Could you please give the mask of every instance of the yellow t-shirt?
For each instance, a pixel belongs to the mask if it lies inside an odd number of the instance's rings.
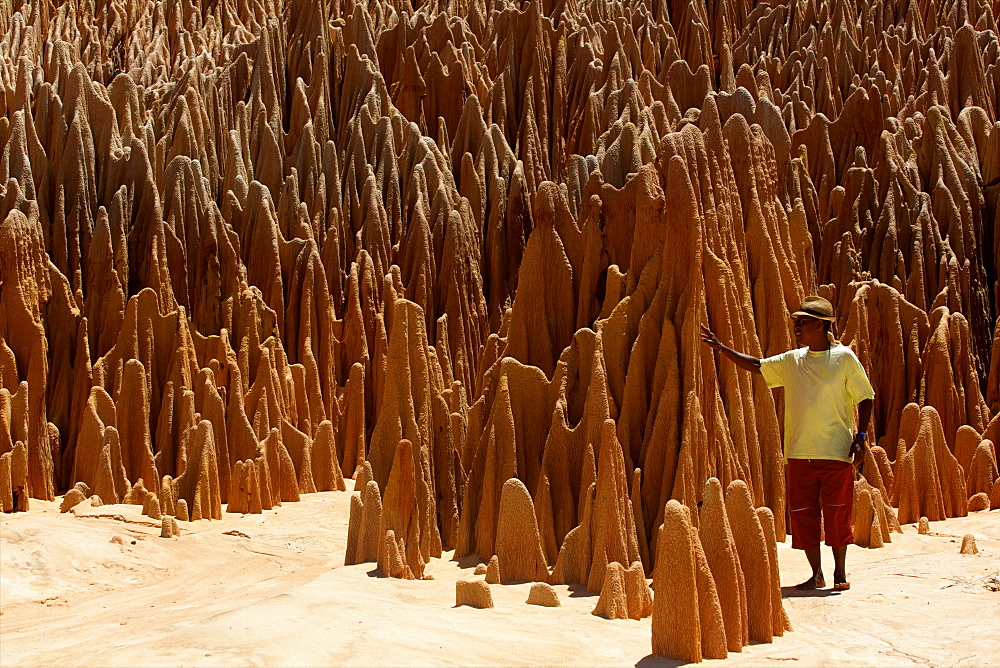
[[[815,352],[806,347],[792,350],[761,360],[761,371],[769,388],[784,387],[784,450],[786,459],[823,459],[851,462],[850,447],[854,433],[854,406],[864,400],[874,398],[875,394],[862,366],[852,350],[842,344],[833,344],[827,351]]]

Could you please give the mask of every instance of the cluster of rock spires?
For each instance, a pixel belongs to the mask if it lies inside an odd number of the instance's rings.
[[[791,629],[782,601],[774,532],[774,519],[768,507],[754,509],[749,488],[743,480],[731,482],[724,497],[720,481],[711,477],[704,487],[704,500],[697,529],[692,524],[694,516],[687,507],[674,499],[667,503],[659,542],[660,554],[653,577],[656,594],[653,604],[652,636],[653,654],[697,663],[704,658],[726,658],[728,652],[740,652],[750,641],[767,642]]]
[[[1000,233],[1000,69],[996,6],[985,0],[843,3],[462,1],[401,3],[293,0],[63,4],[11,0],[0,8],[0,505],[16,511],[82,484],[105,502],[155,503],[168,515],[184,503],[191,520],[262,511],[314,491],[344,489],[344,476],[356,478],[348,562],[376,561],[387,574],[416,578],[441,551],[498,557],[500,579],[575,581],[607,594],[608,615],[633,614],[635,563],[648,575],[663,567],[661,538],[697,526],[710,477],[727,490],[740,479],[764,536],[786,533],[779,394],[698,343],[698,325],[709,323],[725,342],[756,356],[775,354],[795,345],[787,313],[808,293],[821,293],[837,305],[839,337],[856,351],[877,390],[871,452],[855,510],[869,545],[887,540],[895,506],[903,523],[1000,507],[996,446],[1000,433]],[[702,655],[718,654],[719,640],[700,639]],[[696,656],[693,629],[687,646],[662,650]],[[691,539],[695,581],[704,572]]]

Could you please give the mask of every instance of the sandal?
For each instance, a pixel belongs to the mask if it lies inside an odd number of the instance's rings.
[[[795,586],[796,589],[802,591],[806,591],[825,588],[826,584],[824,578],[822,577],[813,576],[807,580]]]
[[[849,582],[843,582],[839,583],[835,583],[832,590],[839,591],[844,591],[849,590],[851,586]]]

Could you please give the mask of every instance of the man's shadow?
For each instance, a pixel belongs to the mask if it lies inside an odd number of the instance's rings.
[[[816,597],[839,596],[844,592],[831,588],[823,589],[799,590],[793,584],[792,586],[784,586],[781,588],[782,594],[782,598],[803,597]]]

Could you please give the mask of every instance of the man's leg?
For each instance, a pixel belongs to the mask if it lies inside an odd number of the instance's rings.
[[[835,585],[847,583],[846,570],[846,557],[847,545],[841,545],[831,547],[833,554],[835,567],[834,572],[834,581]]]
[[[846,558],[847,546],[854,541],[852,527],[854,476],[854,468],[852,464],[836,461],[830,461],[825,465],[826,470],[822,479],[822,497],[826,542],[832,549],[834,560],[834,589],[846,589],[850,587],[846,574]]]
[[[808,548],[804,551],[812,571],[812,576],[805,581],[795,587],[800,590],[810,590],[827,586],[822,572],[820,547],[817,543],[816,547]]]
[[[820,514],[821,510],[819,496],[820,492],[819,481],[812,472],[812,462],[808,460],[789,459],[788,464],[788,486],[792,548],[804,550],[812,571],[811,578],[795,586],[801,590],[807,590],[825,587],[825,581],[822,571],[820,549]]]

